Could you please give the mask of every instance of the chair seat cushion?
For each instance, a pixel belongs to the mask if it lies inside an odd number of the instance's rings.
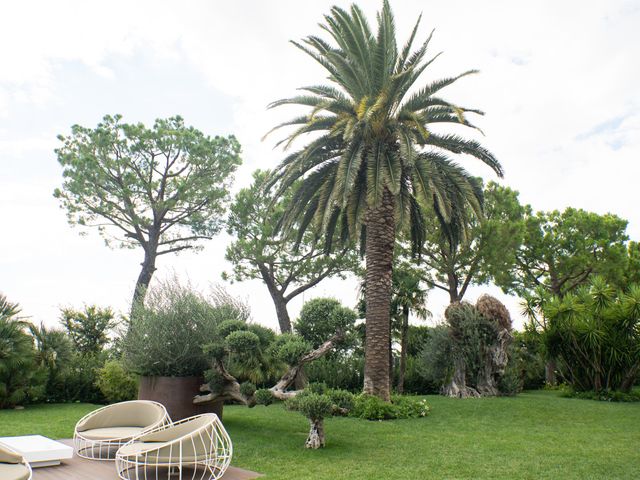
[[[167,442],[140,442],[123,446],[118,450],[117,457],[137,457],[137,460],[149,464],[159,463],[160,464],[173,464],[182,463],[183,465],[206,460],[206,454],[194,455],[193,451],[186,453],[183,449],[183,456],[180,460],[180,448],[179,444],[174,444],[171,448]],[[144,452],[148,450],[153,450],[147,454]]]
[[[145,429],[141,427],[108,427],[106,428],[99,428],[87,430],[80,432],[81,436],[90,440],[103,440],[103,441],[115,439],[129,439],[139,434]]]
[[[30,475],[29,469],[25,465],[21,464],[10,464],[0,463],[0,479],[5,480],[28,480]]]

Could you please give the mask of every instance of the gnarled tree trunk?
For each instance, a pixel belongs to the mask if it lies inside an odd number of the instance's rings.
[[[386,188],[380,205],[368,210],[366,216],[366,283],[367,287],[365,293],[366,313],[365,363],[364,370],[364,393],[377,396],[386,401],[390,401],[390,367],[389,363],[390,337],[390,305],[391,295],[393,254],[395,239],[394,197]]]
[[[290,367],[289,369],[270,390],[273,396],[281,400],[285,400],[298,394],[301,390],[288,390],[296,381],[303,369],[304,365],[323,356],[334,348],[335,344],[344,338],[344,332],[338,332],[331,338],[325,342],[319,347],[303,356],[299,361],[297,365]],[[224,378],[224,384],[222,390],[218,392],[212,392],[211,387],[207,384],[202,385],[200,389],[202,394],[194,397],[193,404],[199,404],[213,402],[220,399],[235,401],[251,407],[255,405],[255,400],[253,397],[249,398],[244,397],[240,391],[240,386],[236,378],[229,373],[221,360],[216,360],[212,367]]]
[[[455,398],[460,398],[481,397],[478,391],[472,387],[466,385],[466,368],[464,358],[461,352],[454,357],[454,372],[450,382],[442,387],[441,392],[442,395]]]
[[[305,443],[305,448],[313,449],[317,449],[325,447],[325,443],[324,422],[322,418],[318,420],[309,420],[310,424],[310,431],[307,439]]]

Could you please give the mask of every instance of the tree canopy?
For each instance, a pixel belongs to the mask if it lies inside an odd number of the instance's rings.
[[[62,144],[56,151],[59,163],[63,168],[63,185],[53,193],[66,211],[70,224],[85,227],[96,227],[108,245],[129,248],[141,247],[145,253],[142,268],[134,292],[134,300],[142,298],[155,270],[157,256],[198,248],[201,240],[208,239],[221,229],[233,173],[241,162],[240,146],[235,137],[209,137],[192,127],[187,127],[180,116],[157,120],[150,129],[140,123],[134,124],[122,123],[120,115],[106,115],[95,129],[74,125],[69,136],[58,136]]]
[[[343,277],[345,273],[355,270],[359,264],[357,254],[350,249],[344,248],[332,253],[328,253],[318,246],[312,234],[308,232],[302,235],[292,232],[278,232],[277,227],[285,211],[290,208],[291,192],[278,199],[274,198],[273,192],[265,188],[271,172],[258,170],[253,173],[254,181],[250,186],[239,191],[230,208],[230,213],[227,223],[228,232],[236,238],[226,249],[226,259],[233,264],[232,274],[225,273],[223,277],[238,281],[250,279],[261,279],[266,285],[274,303],[281,332],[291,332],[291,324],[287,306],[292,299],[313,287],[326,278],[335,275]]]

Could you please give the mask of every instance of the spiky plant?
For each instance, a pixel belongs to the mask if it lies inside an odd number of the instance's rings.
[[[377,32],[373,34],[359,6],[352,5],[349,12],[335,6],[320,27],[331,36],[330,42],[312,35],[295,45],[313,58],[327,70],[330,84],[304,87],[302,95],[274,102],[270,106],[293,105],[308,107],[310,111],[274,128],[298,127],[280,143],[287,149],[301,136],[309,133],[314,137],[301,149],[287,156],[281,163],[272,180],[281,194],[300,179],[301,184],[282,223],[283,228],[298,228],[300,236],[310,227],[323,236],[328,250],[337,231],[342,240],[358,238],[366,259],[366,303],[367,317],[364,391],[388,400],[390,392],[388,365],[391,280],[394,242],[397,230],[406,228],[415,247],[420,245],[424,237],[423,216],[427,207],[431,207],[447,222],[467,204],[479,216],[482,202],[480,183],[449,158],[448,154],[467,154],[485,163],[498,174],[502,175],[501,165],[480,143],[452,134],[435,133],[431,125],[455,124],[475,128],[466,118],[467,113],[483,114],[478,110],[460,107],[437,95],[443,88],[476,71],[471,70],[453,77],[436,80],[416,89],[416,82],[438,55],[427,60],[427,48],[432,35],[418,48],[412,51],[420,20],[416,24],[406,44],[401,49],[397,49],[394,20],[389,3],[385,0],[377,18]]]
[[[23,402],[38,386],[36,381],[37,368],[35,364],[35,352],[32,337],[25,332],[30,324],[18,317],[20,310],[18,305],[8,301],[4,295],[0,293],[0,409],[14,406]]]

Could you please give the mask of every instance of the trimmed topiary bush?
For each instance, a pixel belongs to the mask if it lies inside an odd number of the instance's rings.
[[[257,389],[254,394],[256,404],[261,405],[268,406],[273,403],[274,399],[272,392],[268,389]]]

